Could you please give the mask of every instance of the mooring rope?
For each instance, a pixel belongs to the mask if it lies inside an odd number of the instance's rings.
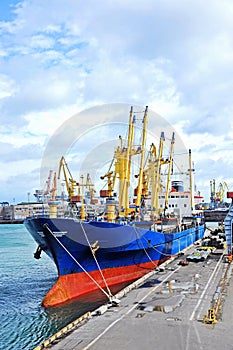
[[[144,246],[140,237],[139,236],[135,226],[133,226],[134,230],[136,234],[136,236],[138,240],[139,242],[140,240],[143,249],[145,253],[154,266],[157,267],[157,266],[151,258],[148,253],[144,247]]]
[[[112,294],[110,290],[106,280],[103,274],[102,269],[101,269],[94,252],[93,251],[92,247],[91,246],[90,242],[86,233],[82,224],[82,222],[80,222],[80,225],[83,231],[83,232],[88,244],[91,251],[94,259],[101,275],[105,285],[107,289],[110,296],[112,297]]]
[[[167,254],[164,252],[162,252],[155,248],[155,246],[151,245],[151,247],[149,248],[151,248],[160,254],[163,254],[165,256],[170,257],[172,256],[172,252],[171,254]],[[134,225],[134,229],[138,240],[140,240],[142,244],[142,246],[146,254],[150,260],[151,260],[143,245],[142,239],[140,238],[136,229]],[[176,239],[179,240],[183,237],[185,236],[182,236]],[[195,229],[199,230],[199,229],[197,226]],[[143,237],[145,241],[147,240]],[[179,250],[178,254],[180,252],[180,248]],[[191,235],[193,235],[192,232]],[[176,255],[175,253],[174,255]]]
[[[86,270],[75,258],[67,249],[63,244],[64,243],[60,242],[48,226],[49,225],[45,224],[42,226],[45,227],[56,240],[62,247],[67,253],[75,262],[87,275],[97,286],[108,298],[111,302],[112,298],[112,293],[108,294],[100,285]]]
[[[142,243],[142,247],[148,257],[151,261],[152,262],[154,261],[152,260],[144,247],[142,240],[139,236],[135,226],[133,226],[136,234],[137,239]],[[161,251],[155,248],[155,246],[151,245],[152,246],[147,248],[151,248],[160,254],[164,254],[162,255],[169,257],[173,254],[166,254],[165,252],[161,252]],[[145,241],[147,240],[143,237]]]

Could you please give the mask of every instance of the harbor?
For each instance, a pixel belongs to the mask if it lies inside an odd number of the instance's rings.
[[[112,348],[125,349],[152,349],[156,343],[159,349],[187,349],[191,350],[210,349],[230,349],[232,340],[230,331],[233,308],[233,299],[231,291],[233,287],[232,272],[232,265],[228,263],[226,249],[214,249],[205,261],[184,263],[202,242],[198,242],[194,245],[148,274],[119,292],[115,296],[119,302],[112,305],[105,304],[92,312],[88,312],[80,318],[38,346],[35,350],[46,349],[60,350],[65,349],[75,349],[75,350]]]
[[[233,2],[229,0],[219,1],[116,1],[85,2],[71,1],[5,0],[0,2],[1,59],[0,90],[1,127],[0,218],[0,313],[1,325],[0,350],[151,350],[233,350],[232,324],[233,314],[233,223],[232,88],[233,84],[232,63],[233,50],[232,39]]]

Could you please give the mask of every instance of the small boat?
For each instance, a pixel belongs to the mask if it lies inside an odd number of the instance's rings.
[[[115,151],[109,170],[101,178],[107,182],[107,189],[100,191],[100,197],[105,198],[106,212],[101,216],[97,216],[91,220],[87,220],[83,200],[79,217],[56,217],[56,207],[54,200],[50,217],[30,217],[25,220],[26,227],[38,245],[37,259],[43,250],[55,263],[58,273],[58,280],[47,294],[43,300],[43,305],[47,307],[59,305],[95,290],[100,289],[109,299],[113,300],[111,287],[124,283],[129,283],[141,277],[204,236],[205,226],[201,216],[191,215],[194,207],[192,191],[186,191],[190,209],[186,218],[182,215],[184,209],[179,207],[179,198],[184,200],[184,191],[180,182],[171,183],[172,163],[175,139],[173,134],[171,138],[169,157],[163,158],[163,152],[164,132],[161,136],[158,151],[154,144],[146,152],[146,130],[148,114],[147,106],[143,113],[140,144],[135,139],[135,129],[136,119],[131,108],[130,113],[127,138],[125,142],[119,137],[120,144]],[[133,192],[134,196],[133,202],[130,203],[129,191],[131,187],[132,167],[132,157],[137,157],[139,161],[139,169],[136,177],[137,185]],[[165,195],[161,195],[161,169],[165,163],[167,167]],[[170,194],[175,195],[175,214],[168,210]],[[190,188],[192,188],[192,167],[190,162]],[[115,186],[118,181],[118,191],[116,197]],[[189,155],[191,160],[191,151]]]

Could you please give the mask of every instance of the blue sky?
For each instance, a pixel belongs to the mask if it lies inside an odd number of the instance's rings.
[[[233,145],[232,139],[233,91],[233,5],[231,0],[194,0],[147,0],[143,1],[135,0],[98,1],[88,0],[84,2],[75,0],[25,0],[19,1],[3,0],[0,5],[0,167],[0,201],[19,202],[27,199],[27,192],[33,193],[40,185],[41,163],[48,144],[56,131],[65,126],[73,115],[86,109],[105,104],[123,103],[131,105],[143,106],[147,105],[172,125],[188,149],[191,148],[196,171],[196,186],[208,201],[210,180],[215,179],[217,184],[226,181],[232,191]],[[85,149],[79,149],[80,153],[85,153]]]

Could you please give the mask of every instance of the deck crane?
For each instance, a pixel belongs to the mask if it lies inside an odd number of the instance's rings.
[[[161,190],[161,166],[168,164],[168,168],[166,188],[166,192],[163,211],[164,215],[168,207],[168,199],[170,191],[170,186],[173,160],[174,146],[175,141],[174,132],[172,135],[170,150],[169,154],[169,158],[163,158],[163,150],[165,139],[164,132],[161,132],[158,152],[153,142],[150,149],[148,165],[148,184],[151,188],[151,219],[157,219],[162,215],[161,210],[159,207],[159,193]]]
[[[107,191],[105,190],[101,190],[100,192],[100,196],[105,197],[113,198],[113,194],[115,182],[116,177],[113,171],[109,171],[104,175],[99,178],[102,180],[106,178],[107,178]]]

